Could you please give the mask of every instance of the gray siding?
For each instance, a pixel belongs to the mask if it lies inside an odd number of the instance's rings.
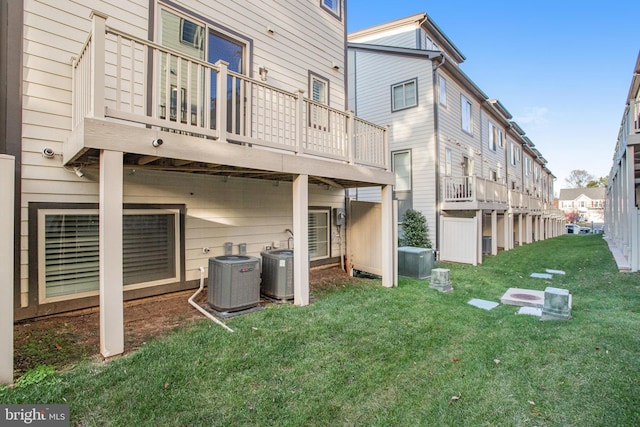
[[[431,62],[422,58],[414,58],[402,56],[381,54],[372,52],[357,51],[354,56],[357,75],[354,91],[357,96],[358,116],[376,122],[390,125],[389,132],[389,145],[390,151],[410,150],[412,162],[412,190],[413,208],[420,211],[425,215],[430,231],[430,239],[435,243],[436,215],[436,190],[435,179],[436,175],[435,138],[433,108],[434,99]],[[391,85],[417,78],[418,94],[418,105],[408,109],[392,112],[391,99]],[[359,200],[379,201],[379,190],[365,190],[359,189]]]

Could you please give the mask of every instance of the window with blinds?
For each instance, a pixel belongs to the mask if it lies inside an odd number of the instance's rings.
[[[322,7],[336,17],[336,18],[341,19],[341,0],[321,0],[321,3]]]
[[[308,236],[309,256],[310,260],[314,260],[326,258],[330,257],[329,248],[330,242],[329,237],[330,227],[329,214],[329,210],[310,210],[308,214]]]
[[[328,105],[329,97],[329,81],[321,77],[310,72],[309,75],[309,83],[312,100],[321,105],[313,104],[309,103],[309,127],[323,131],[328,131],[329,127],[329,110],[324,106]]]
[[[39,253],[40,263],[40,300],[59,300],[92,295],[99,290],[99,222],[97,212],[78,211],[55,212],[43,210],[40,213]],[[178,216],[177,212],[165,212],[151,211],[142,213],[136,212],[125,212],[123,219],[123,282],[126,287],[141,287],[144,283],[172,282],[178,280],[178,255],[177,230]]]

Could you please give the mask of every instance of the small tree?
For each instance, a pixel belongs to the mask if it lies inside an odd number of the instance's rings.
[[[428,228],[425,216],[421,212],[412,209],[408,209],[403,218],[402,227],[404,235],[400,242],[402,246],[408,246],[422,248],[431,248],[431,243],[428,237]]]
[[[585,170],[577,170],[572,170],[569,175],[565,180],[570,188],[585,188],[589,182],[596,178]]]

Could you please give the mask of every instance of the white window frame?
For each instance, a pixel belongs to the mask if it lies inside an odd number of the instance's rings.
[[[51,215],[99,215],[98,209],[71,208],[53,209],[38,209],[37,246],[38,268],[38,298],[39,304],[43,304],[70,300],[99,295],[99,289],[89,291],[51,297],[47,297],[46,292],[46,267],[45,263],[46,255],[46,216]],[[174,258],[175,272],[174,276],[158,280],[136,283],[128,285],[124,285],[124,290],[130,290],[144,288],[172,283],[179,282],[182,269],[181,263],[180,226],[180,211],[176,209],[148,208],[150,209],[125,209],[123,215],[147,215],[168,214],[174,216]]]
[[[308,72],[310,99],[316,103],[309,103],[308,107],[308,126],[318,130],[325,131],[329,131],[330,111],[323,105],[329,105],[329,88],[330,80],[319,75],[311,71]],[[316,84],[322,85],[322,91],[317,94],[315,90]],[[324,106],[316,105],[320,104]]]
[[[325,105],[329,105],[329,90],[330,80],[312,72],[309,72],[309,88],[310,98],[314,101]],[[315,86],[316,83],[321,84],[323,88],[323,90],[320,97],[316,97]]]
[[[331,15],[340,20],[342,19],[342,0],[320,0],[320,4],[321,8],[330,13]]]
[[[452,176],[452,150],[446,147],[445,152],[445,176],[449,177]]]
[[[417,78],[413,78],[405,81],[394,84],[391,87],[391,106],[392,112],[400,111],[418,106],[418,87]],[[407,94],[412,94],[413,98],[413,102],[408,102]],[[400,89],[400,93],[402,94],[402,99],[396,96],[397,89]]]
[[[330,258],[331,254],[331,210],[328,208],[310,208],[308,212],[308,221],[310,222],[312,215],[326,215],[326,234],[323,236],[326,240],[326,254],[322,254],[313,256],[311,255],[318,250],[313,250],[311,246],[313,243],[311,237],[312,229],[315,231],[319,229],[319,227],[312,228],[309,223],[309,256],[311,261]],[[320,241],[318,238],[316,241]]]
[[[467,133],[472,134],[472,106],[471,102],[465,95],[461,95],[461,129]]]
[[[489,131],[488,148],[492,151],[496,152],[498,147],[504,148],[504,134],[502,130],[493,123],[494,122],[489,121]]]
[[[399,150],[391,153],[392,169],[396,178],[396,183],[394,186],[394,196],[399,202],[398,222],[401,223],[407,209],[413,209],[413,196],[412,173],[412,154],[411,150]],[[407,175],[404,180],[399,180],[397,168],[398,160],[400,156],[406,156],[406,169]],[[397,185],[401,182],[406,183],[405,186]],[[401,198],[397,196],[401,194]]]
[[[496,133],[496,128],[494,124],[490,121],[488,123],[488,147],[490,151],[496,152],[497,150]]]
[[[439,103],[444,107],[448,106],[447,105],[447,82],[445,78],[441,75],[439,75]]]

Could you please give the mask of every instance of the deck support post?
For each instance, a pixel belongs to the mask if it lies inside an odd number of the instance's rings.
[[[100,352],[105,357],[109,357],[123,353],[124,349],[123,283],[123,157],[123,153],[114,151],[102,150],[100,156],[99,209],[99,290],[100,312]]]
[[[309,260],[308,237],[308,175],[298,175],[293,182],[293,224],[294,246],[294,257],[293,261],[294,265],[294,304],[300,306],[305,306],[309,304]]]

